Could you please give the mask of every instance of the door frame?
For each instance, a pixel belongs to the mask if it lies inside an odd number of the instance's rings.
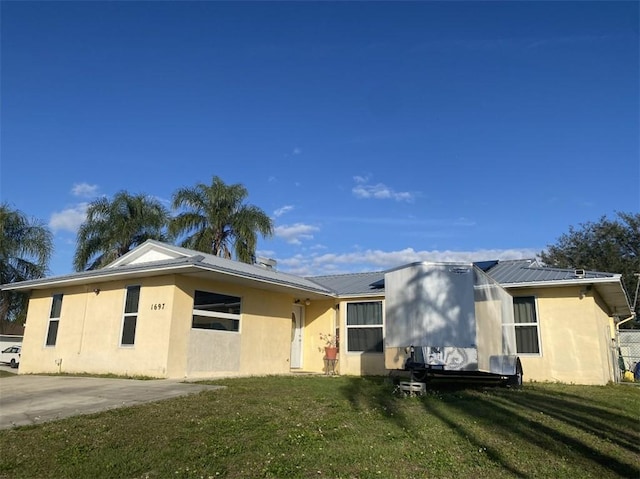
[[[296,319],[296,324],[291,343],[290,354],[290,369],[300,369],[303,365],[303,346],[304,314],[304,309],[303,305],[297,304],[292,304],[292,314]],[[294,341],[298,336],[299,347],[297,351],[294,350]]]

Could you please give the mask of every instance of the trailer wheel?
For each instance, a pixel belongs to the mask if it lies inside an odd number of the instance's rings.
[[[425,383],[428,382],[428,375],[427,370],[411,370],[411,379],[412,381]]]
[[[508,378],[506,382],[506,387],[518,388],[522,387],[523,383],[523,369],[519,358],[517,358],[516,365],[516,373]]]

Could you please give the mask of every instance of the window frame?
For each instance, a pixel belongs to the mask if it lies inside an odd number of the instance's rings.
[[[542,346],[540,330],[540,320],[537,296],[533,295],[522,295],[520,296],[514,296],[513,299],[514,319],[513,323],[508,324],[508,326],[513,326],[514,330],[514,334],[516,334],[516,354],[533,357],[542,357]],[[518,350],[517,337],[517,329],[520,327],[535,327],[538,352],[521,352]],[[516,322],[516,307],[515,300],[517,299],[521,300],[526,299],[530,299],[532,305],[535,322]]]
[[[344,319],[345,331],[345,337],[341,339],[341,343],[345,344],[346,353],[355,355],[372,354],[384,354],[384,343],[385,339],[384,335],[385,317],[384,299],[372,299],[368,300],[363,300],[345,301],[345,315]],[[382,347],[381,351],[372,351],[366,350],[362,351],[358,350],[351,350],[349,342],[349,331],[352,329],[375,329],[373,328],[379,329],[381,333],[381,341]],[[364,303],[379,303],[381,311],[381,324],[365,325],[349,325],[349,304],[362,304]]]
[[[120,338],[119,347],[122,348],[131,348],[135,347],[138,317],[139,317],[140,303],[141,285],[137,284],[133,285],[129,285],[125,286],[125,292],[123,304],[122,320],[119,338]],[[127,312],[127,304],[129,297],[129,291],[134,288],[138,288],[138,296],[135,313],[134,311]],[[131,343],[124,343],[124,336],[128,319],[134,317],[133,334],[133,339]]]
[[[45,336],[44,347],[47,348],[52,348],[56,347],[59,330],[64,294],[62,293],[56,293],[51,296],[51,302],[50,313],[47,324],[47,328]],[[57,311],[57,316],[54,316],[55,311],[56,307],[56,298],[59,298],[59,311]],[[55,331],[52,336],[52,326],[55,322]],[[50,345],[50,339],[53,335],[53,340]]]
[[[237,295],[216,290],[210,290],[196,289],[193,293],[193,305],[191,323],[191,330],[205,331],[228,334],[240,334],[242,329],[243,303],[244,301],[242,296]],[[214,311],[210,311],[196,308],[196,293],[201,293],[217,295],[237,299],[239,304],[239,313],[229,313]],[[194,316],[200,316],[228,320],[233,321],[237,321],[237,329],[221,329],[194,327]]]

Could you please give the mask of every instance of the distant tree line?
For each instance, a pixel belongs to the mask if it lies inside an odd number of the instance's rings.
[[[142,194],[131,194],[125,191],[117,192],[112,199],[100,198],[89,204],[84,222],[78,230],[73,266],[76,271],[90,270],[103,267],[150,239],[178,244],[184,247],[230,259],[234,256],[239,261],[250,263],[254,261],[258,235],[269,237],[273,235],[273,221],[261,208],[244,203],[249,193],[241,183],[228,185],[215,175],[209,185],[201,183],[192,188],[181,188],[174,193],[171,208],[176,211],[175,217],[155,198]],[[48,271],[48,264],[53,252],[52,232],[38,220],[31,220],[21,211],[12,209],[6,202],[0,205],[0,285],[44,277]],[[0,291],[0,329],[6,321],[21,321],[25,319],[28,298],[23,293]]]

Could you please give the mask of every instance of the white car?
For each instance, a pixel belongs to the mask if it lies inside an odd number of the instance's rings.
[[[17,368],[19,366],[21,350],[21,345],[15,345],[7,348],[0,352],[0,363],[9,365],[13,368]]]

